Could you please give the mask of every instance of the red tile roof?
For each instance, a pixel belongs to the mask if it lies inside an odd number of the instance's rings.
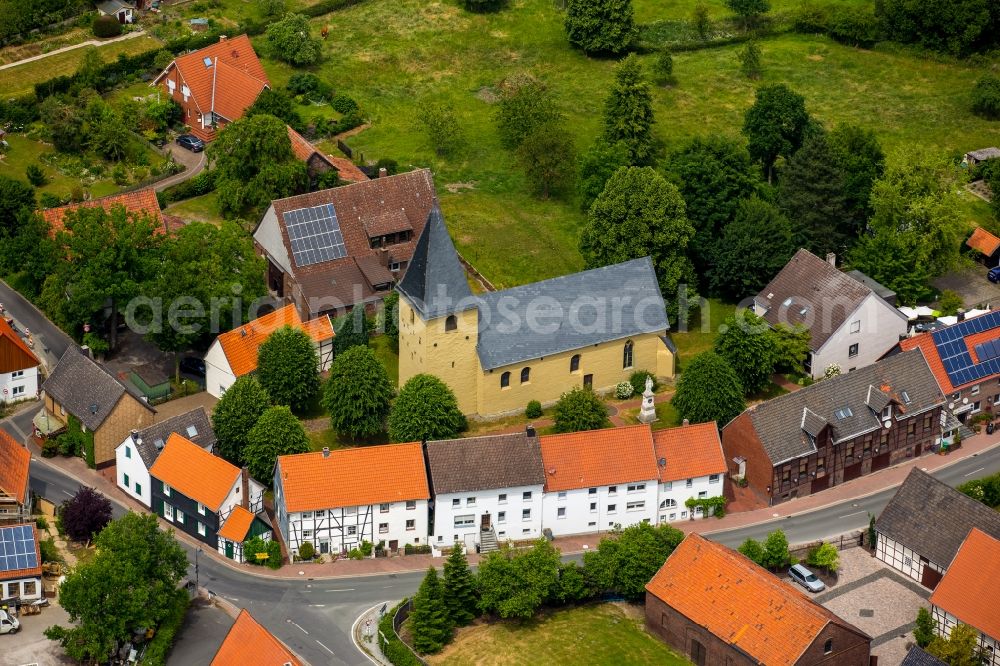
[[[724,642],[733,645],[761,664],[780,666],[794,664],[827,624],[834,623],[867,638],[862,632],[811,600],[789,583],[779,579],[737,552],[691,533],[673,552],[646,587],[648,592],[696,624],[702,626]]]
[[[287,512],[294,512],[341,507],[361,506],[430,498],[429,487],[421,443],[411,443],[363,447],[330,451],[326,458],[322,452],[305,453],[278,457],[278,464]]]
[[[256,370],[257,365],[258,349],[272,332],[286,325],[303,330],[315,341],[325,341],[334,338],[333,326],[328,316],[323,316],[313,320],[303,323],[294,305],[290,304],[232,330],[218,336],[217,340],[222,347],[234,376],[239,377]]]
[[[1000,377],[1000,373],[983,377],[958,386],[953,385],[949,376],[945,369],[931,332],[926,332],[900,341],[899,346],[904,351],[915,349],[921,350],[943,393],[948,394],[959,390],[963,387],[983,382],[995,377]],[[970,354],[974,361],[978,361],[975,354],[975,345],[990,340],[1000,340],[1000,327],[965,336],[964,340]]]
[[[660,468],[660,481],[672,481],[725,473],[727,469],[717,425],[713,422],[682,426],[653,432],[654,446],[657,460],[665,460],[665,466]]]
[[[348,158],[327,155],[327,158],[337,170],[340,178],[345,181],[352,183],[364,182],[369,180],[368,176],[356,165]]]
[[[291,142],[292,150],[296,158],[304,162],[308,162],[315,154],[332,166],[334,166],[331,160],[300,134],[288,125],[287,130]]]
[[[9,373],[39,366],[40,361],[22,339],[10,326],[2,316],[0,316],[0,373]]]
[[[992,256],[1000,247],[1000,238],[980,227],[976,227],[970,238],[966,241],[966,245],[971,248],[975,249],[987,256]]]
[[[546,482],[545,490],[549,492],[651,480],[657,479],[659,475],[651,431],[647,424],[546,436],[540,437],[540,442]]]
[[[212,661],[210,666],[247,666],[251,664],[258,666],[302,666],[302,662],[283,644],[265,629],[252,617],[252,616],[243,608]]]
[[[25,504],[28,498],[29,478],[29,470],[31,455],[27,448],[22,446],[4,431],[0,430],[0,493],[13,497],[21,504]]]
[[[929,599],[930,603],[940,608],[992,638],[1000,640],[1000,615],[995,604],[1000,597],[1000,541],[973,527]]]
[[[167,233],[167,227],[164,221],[155,192],[151,187],[141,190],[111,195],[98,199],[42,210],[41,213],[45,221],[49,223],[52,234],[65,228],[65,217],[67,213],[82,207],[92,207],[101,206],[106,212],[119,205],[124,206],[129,213],[137,215],[147,214],[154,222],[155,230],[159,233]]]
[[[236,506],[228,516],[217,534],[219,538],[224,538],[236,542],[242,542],[244,541],[254,519],[254,514],[241,506]]]
[[[163,449],[150,469],[150,475],[187,497],[202,504],[211,511],[217,512],[240,476],[241,470],[222,458],[214,455],[177,433],[171,433]]]
[[[21,526],[30,527],[34,544],[36,557],[37,566],[28,568],[0,571],[0,580],[12,580],[33,577],[40,577],[42,572],[42,561],[37,530],[34,524],[24,523],[18,523],[18,524],[0,525],[0,528],[5,528]]]

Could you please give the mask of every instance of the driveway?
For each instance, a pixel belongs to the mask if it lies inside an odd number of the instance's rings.
[[[973,266],[948,273],[932,281],[932,285],[939,290],[949,289],[961,295],[966,310],[989,303],[1000,303],[1000,285],[989,282],[986,276],[987,268],[980,263]]]
[[[193,664],[210,664],[234,622],[233,618],[203,598],[199,598],[193,600],[187,613],[183,627],[167,659],[168,666],[185,666]]]
[[[159,192],[171,186],[194,177],[205,168],[207,160],[205,151],[195,153],[183,148],[174,141],[162,148],[164,155],[172,155],[175,161],[184,166],[185,170],[158,182],[154,185],[154,189]]]
[[[69,617],[67,612],[50,600],[50,606],[42,609],[41,614],[29,616],[22,615],[18,618],[21,623],[21,628],[17,634],[0,636],[0,652],[3,656],[0,660],[4,665],[19,666],[31,664],[38,666],[61,666],[76,663],[64,655],[62,648],[56,643],[46,638],[43,634],[44,630],[50,626],[58,624],[65,626],[69,625]]]

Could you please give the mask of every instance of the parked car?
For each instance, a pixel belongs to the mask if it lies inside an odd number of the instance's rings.
[[[176,141],[178,145],[193,152],[202,152],[205,148],[205,144],[202,140],[195,136],[190,134],[183,134],[178,137]]]
[[[995,283],[1000,282],[1000,265],[989,270],[987,276],[989,281]]]
[[[19,630],[20,627],[19,620],[11,615],[5,610],[0,610],[0,634],[15,633]]]
[[[793,581],[801,585],[808,590],[815,593],[825,589],[825,584],[814,574],[808,569],[801,565],[795,564],[789,570],[789,574]]]
[[[201,377],[206,377],[206,368],[204,360],[199,358],[187,356],[181,359],[180,364],[180,370],[185,373]]]

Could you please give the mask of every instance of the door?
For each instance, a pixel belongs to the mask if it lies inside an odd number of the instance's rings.
[[[922,447],[921,443],[917,443],[915,446],[914,451],[914,457],[918,457],[921,455]]]
[[[872,460],[872,464],[871,471],[874,472],[889,467],[891,453],[886,451],[886,453],[876,456]]]
[[[390,540],[389,543],[389,550],[390,552],[394,552],[398,550],[398,540]]]
[[[825,490],[829,487],[830,475],[826,475],[819,478],[814,479],[811,483],[810,493],[816,493]]]
[[[858,463],[845,467],[844,472],[843,481],[848,482],[861,476],[862,472],[862,463],[858,461]]]
[[[921,564],[922,568],[921,579],[921,584],[925,587],[932,590],[936,588],[942,577],[942,573],[941,573],[929,566],[929,562],[925,558],[921,557]]]
[[[593,374],[585,374],[583,380],[583,384],[585,388],[592,389],[593,387]]]
[[[489,513],[486,513],[481,516],[481,531],[489,531],[491,528],[491,517]]]
[[[230,559],[233,559],[234,555],[234,546],[232,541],[226,540],[225,543],[225,556]]]

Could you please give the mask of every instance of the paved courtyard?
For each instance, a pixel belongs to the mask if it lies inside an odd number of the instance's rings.
[[[22,615],[18,618],[22,627],[17,634],[0,636],[0,664],[14,666],[30,665],[45,666],[62,666],[76,663],[64,655],[60,646],[43,635],[44,630],[50,626],[58,624],[69,626],[69,620],[67,612],[50,600],[50,606],[42,609],[40,614],[29,616]]]
[[[941,290],[947,289],[957,292],[962,298],[964,304],[967,309],[992,304],[1000,303],[1000,285],[989,282],[986,276],[987,268],[981,264],[976,264],[946,274],[931,281],[934,287]]]
[[[841,552],[841,570],[836,584],[813,598],[819,603],[872,636],[872,654],[879,657],[879,663],[889,665],[900,664],[913,640],[912,632],[917,612],[921,606],[926,606],[930,591],[888,567],[863,548],[853,548]]]

